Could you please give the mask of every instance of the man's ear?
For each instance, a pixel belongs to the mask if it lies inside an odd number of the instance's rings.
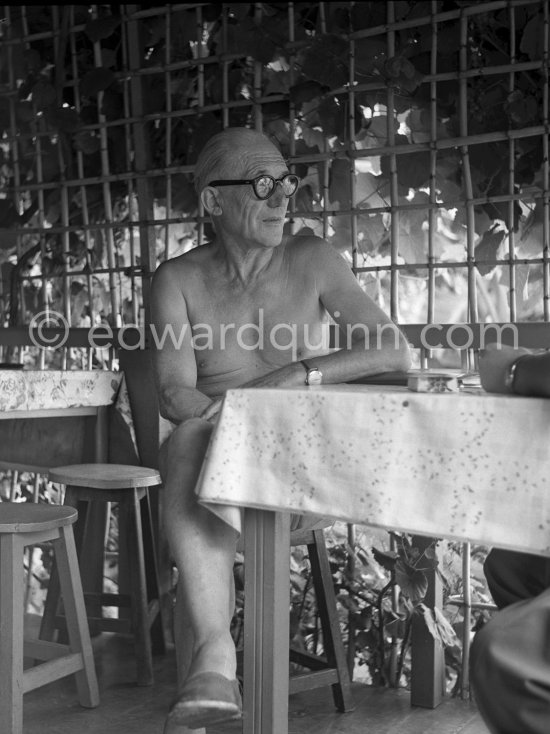
[[[213,216],[218,216],[222,214],[222,208],[218,198],[218,195],[215,189],[211,187],[205,187],[201,193],[201,201],[206,211]]]

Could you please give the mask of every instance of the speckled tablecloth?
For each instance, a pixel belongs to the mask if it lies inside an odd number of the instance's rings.
[[[414,393],[405,388],[356,385],[337,385],[312,388],[231,390],[227,393],[197,487],[200,500],[240,531],[241,506],[321,515],[346,521],[543,553],[550,555],[550,400],[486,394],[482,390],[445,394]]]

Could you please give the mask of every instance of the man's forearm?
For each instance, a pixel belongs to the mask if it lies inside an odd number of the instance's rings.
[[[394,337],[388,338],[379,344],[368,344],[357,342],[348,349],[335,350],[329,354],[309,357],[305,357],[306,361],[317,368],[323,373],[323,384],[332,384],[348,382],[363,376],[392,371],[407,371],[410,367],[410,356],[408,344],[402,335],[397,335],[394,343]],[[248,382],[240,386],[244,388],[267,387],[293,387],[305,385],[305,370],[298,360]]]
[[[345,382],[368,375],[372,375],[384,372],[407,371],[411,365],[410,351],[406,339],[396,326],[394,330],[389,330],[376,342],[367,343],[361,340],[356,342],[348,349],[336,350],[322,357],[312,359],[323,373],[324,382],[331,383]]]

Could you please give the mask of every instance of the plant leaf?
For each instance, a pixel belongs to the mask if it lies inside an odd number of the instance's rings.
[[[48,111],[47,118],[49,123],[61,132],[72,133],[76,132],[82,126],[82,121],[75,109],[67,107],[57,107]]]
[[[441,641],[445,647],[451,647],[456,644],[458,641],[457,635],[453,627],[437,606],[433,608],[432,612],[435,618],[435,622]]]
[[[99,151],[100,147],[100,139],[88,131],[80,131],[73,138],[75,148],[81,151],[86,155],[90,155]]]
[[[83,96],[94,96],[106,89],[115,81],[115,75],[111,70],[104,67],[96,67],[85,74],[81,81],[80,90]]]
[[[439,631],[431,609],[422,603],[416,606],[416,611],[421,614],[422,617],[431,636],[437,641],[441,643],[441,639],[439,633]]]
[[[87,22],[84,30],[89,39],[93,42],[97,42],[101,40],[109,37],[120,24],[120,19],[113,16],[106,16],[101,18],[90,20]]]
[[[538,12],[534,17],[529,20],[524,29],[520,44],[520,48],[521,52],[527,54],[531,60],[536,60],[541,58],[543,51],[544,41],[543,36],[543,32],[546,26],[542,21],[542,15]]]
[[[4,228],[0,228],[0,250],[6,250],[11,249],[17,245],[18,237],[19,236],[17,230],[13,229]]]
[[[399,558],[399,554],[394,551],[382,551],[374,547],[373,546],[372,551],[375,560],[384,568],[389,571],[393,571]]]
[[[39,81],[32,87],[32,100],[38,110],[43,110],[51,105],[55,103],[57,97],[55,89],[49,82]]]
[[[424,598],[428,588],[428,583],[427,578],[424,572],[415,568],[402,560],[398,560],[395,566],[396,582],[400,587],[403,594],[408,597],[414,603],[421,601]]]
[[[364,38],[362,39],[357,39],[355,43],[355,67],[358,74],[369,76],[378,72],[379,65],[386,59],[387,49],[387,44],[384,38]],[[379,76],[381,86],[384,86],[382,77]]]
[[[303,62],[302,71],[305,76],[317,81],[322,85],[330,88],[334,88],[344,85],[348,80],[348,69],[346,61],[347,47],[346,41],[338,36],[329,34],[317,38],[306,52]]]
[[[326,88],[324,87],[318,82],[314,80],[307,80],[291,87],[289,91],[291,103],[297,105],[303,102],[310,101],[315,98],[321,96]]]
[[[229,25],[227,29],[227,43],[228,51],[242,55],[251,57],[264,64],[266,64],[273,60],[277,49],[277,45],[266,32],[262,26],[256,24],[252,18],[247,17],[237,25]]]
[[[475,249],[476,267],[481,275],[487,275],[493,271],[496,265],[483,263],[477,261],[486,260],[495,260],[499,249],[506,235],[506,230],[498,225],[496,225],[484,232],[482,237]]]

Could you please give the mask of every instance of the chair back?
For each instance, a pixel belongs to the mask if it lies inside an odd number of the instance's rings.
[[[137,446],[141,464],[153,468],[158,468],[159,430],[159,406],[154,378],[151,351],[147,349],[137,349],[133,350],[123,349],[119,355],[119,367],[124,372],[134,423]]]

